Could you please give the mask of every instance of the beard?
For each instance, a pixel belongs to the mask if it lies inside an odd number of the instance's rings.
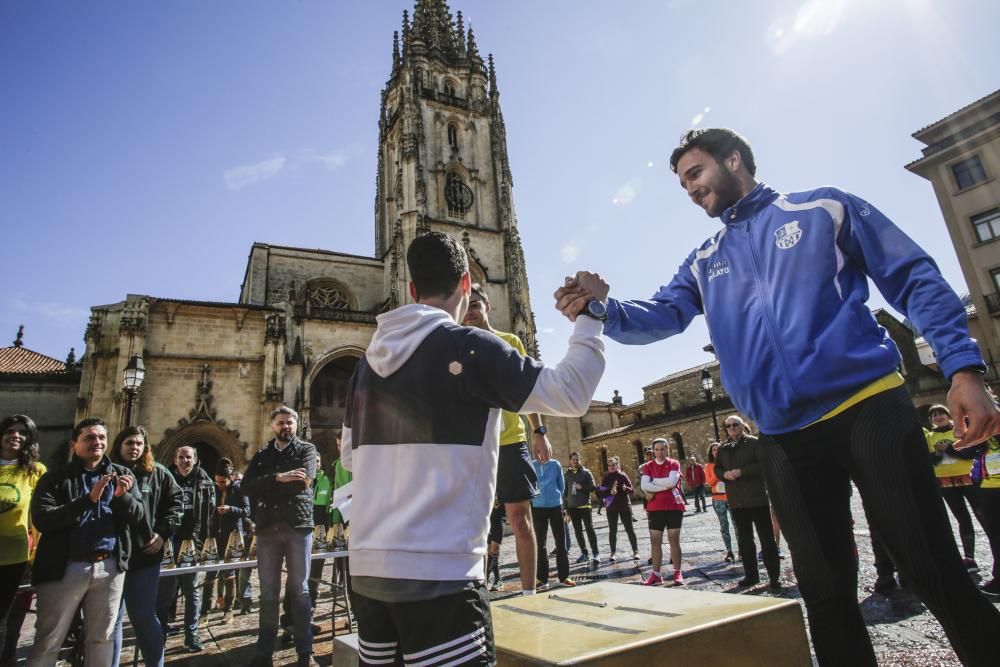
[[[736,176],[720,165],[718,173],[718,178],[712,185],[713,192],[716,196],[716,202],[711,209],[705,211],[710,217],[717,218],[721,216],[723,212],[737,203],[742,197],[740,184]]]

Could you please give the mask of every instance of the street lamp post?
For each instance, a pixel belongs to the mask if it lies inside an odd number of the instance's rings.
[[[716,442],[720,441],[720,436],[715,407],[714,402],[714,381],[711,375],[707,369],[701,370],[701,382],[705,395],[705,397],[710,407],[712,415],[712,423]]]
[[[133,425],[133,418],[134,404],[141,386],[143,382],[145,373],[144,364],[142,358],[134,354],[130,359],[124,371],[124,390],[126,398],[125,423],[125,427]]]

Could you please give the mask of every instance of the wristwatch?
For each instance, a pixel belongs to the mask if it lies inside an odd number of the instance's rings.
[[[547,434],[547,427],[544,425],[542,425],[535,429],[534,428],[534,433],[539,435],[543,435],[543,436]]]
[[[605,303],[596,299],[593,299],[587,303],[581,313],[603,322],[607,320],[607,307]]]

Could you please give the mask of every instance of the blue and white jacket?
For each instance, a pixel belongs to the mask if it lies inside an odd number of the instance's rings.
[[[495,489],[502,410],[576,417],[586,412],[604,369],[602,323],[589,317],[578,317],[565,358],[553,367],[524,356],[492,333],[456,324],[443,309],[413,303],[378,316],[376,333],[351,379],[342,440],[342,463],[354,473],[349,545],[352,576],[439,581],[483,580],[483,562]]]
[[[969,336],[965,309],[930,257],[870,203],[831,186],[801,193],[783,194],[760,184],[721,216],[725,227],[689,255],[669,284],[645,301],[609,301],[605,334],[623,344],[645,344],[682,332],[695,316],[704,312],[721,369],[723,384],[737,408],[756,422],[764,433],[778,434],[797,430],[813,422],[871,382],[892,372],[900,363],[899,351],[885,330],[877,324],[867,305],[869,276],[893,308],[906,315],[933,347],[940,367],[947,377],[966,366],[985,368],[977,343]]]

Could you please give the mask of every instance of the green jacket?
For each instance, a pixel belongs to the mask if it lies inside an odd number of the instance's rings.
[[[341,459],[336,459],[334,466],[334,471],[333,488],[334,490],[342,487],[352,481],[352,473],[344,468]],[[339,523],[344,523],[342,516],[338,510],[332,509],[330,515],[330,521],[331,525]],[[331,503],[332,501],[332,492],[331,494]]]

